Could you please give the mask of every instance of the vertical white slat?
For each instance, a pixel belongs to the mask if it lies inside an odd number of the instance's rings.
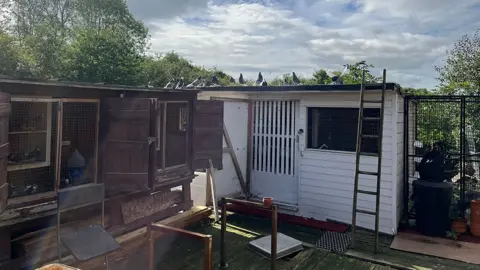
[[[296,110],[295,101],[291,101],[291,105],[292,109],[291,118],[291,144],[292,149],[291,150],[291,160],[290,164],[291,168],[290,172],[293,176],[295,173],[296,151],[296,133],[295,129],[296,125],[295,124],[296,114]]]
[[[279,174],[280,154],[280,149],[279,145],[280,137],[280,101],[276,101],[275,104],[275,152],[275,174]]]
[[[261,157],[261,162],[259,167],[259,171],[264,171],[266,156],[265,137],[266,122],[266,118],[265,116],[266,112],[265,105],[266,107],[265,101],[260,101],[261,110],[260,114],[261,116],[260,129],[259,134],[262,134],[258,137],[260,138],[260,143],[258,143],[262,146],[260,147],[261,151],[260,153]]]
[[[286,163],[285,165],[286,169],[285,174],[289,175],[290,173],[289,168],[290,170],[290,159],[291,161],[290,154],[291,156],[290,147],[290,142],[291,138],[290,133],[291,128],[290,127],[290,116],[291,110],[290,112],[291,107],[290,105],[290,101],[287,101],[286,104],[286,109],[287,107],[286,114],[286,123],[285,127],[286,127],[285,131],[286,145],[286,157],[285,161]]]
[[[280,174],[285,174],[285,101],[280,101],[281,106],[280,125],[280,131],[279,135],[280,141]]]
[[[276,130],[276,109],[277,111],[276,101],[272,101],[272,114],[271,121],[272,125],[271,132],[272,136],[271,137],[272,160],[271,165],[271,172],[275,174],[276,172],[277,174],[276,167],[276,159],[278,155],[277,156],[276,139],[277,135]]]
[[[252,167],[252,170],[256,171],[258,170],[259,158],[259,154],[258,156],[259,150],[259,142],[258,138],[259,134],[258,130],[259,124],[259,106],[258,101],[254,101],[253,103],[254,113],[253,122],[254,120],[253,133],[253,138],[255,147],[254,152],[254,163]]]
[[[264,171],[268,172],[271,172],[270,168],[271,156],[271,141],[270,143],[271,135],[270,131],[271,125],[271,103],[270,101],[266,101],[267,105],[267,120],[266,131],[267,137],[266,135],[267,141],[266,146],[267,150],[266,152],[267,156],[267,160],[265,168],[266,170]]]

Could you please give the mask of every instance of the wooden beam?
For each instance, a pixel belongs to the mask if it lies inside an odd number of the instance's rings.
[[[248,192],[247,190],[245,181],[237,158],[234,150],[233,145],[231,140],[227,129],[225,123],[223,125],[223,132],[225,140],[227,144],[227,146],[230,150],[230,154],[236,173],[237,177],[238,177],[241,188],[243,192],[244,196],[248,197]]]
[[[207,169],[211,172],[206,175],[209,175],[208,180],[207,178],[208,185],[210,188],[211,202],[212,200],[213,206],[213,210],[215,214],[215,222],[217,222],[219,221],[218,210],[218,206],[216,197],[215,180],[213,175],[214,171],[213,163],[211,159],[209,159],[209,169]]]

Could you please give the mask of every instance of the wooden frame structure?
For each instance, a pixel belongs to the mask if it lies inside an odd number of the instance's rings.
[[[186,230],[165,225],[152,223],[147,227],[148,243],[148,270],[154,270],[154,242],[155,238],[154,236],[155,232],[161,232],[165,234],[170,233],[175,233],[186,236],[198,239],[204,242],[204,270],[213,270],[212,261],[212,236],[198,233]]]
[[[197,101],[197,90],[156,89],[94,84],[79,84],[55,82],[39,82],[0,78],[1,106],[10,107],[11,98],[24,102],[48,102],[56,106],[52,124],[59,127],[64,124],[63,113],[64,105],[70,102],[95,104],[97,112],[88,123],[95,127],[95,147],[92,159],[94,164],[91,171],[93,183],[103,183],[105,187],[105,228],[115,237],[149,224],[153,221],[168,217],[191,208],[193,204],[190,187],[196,169],[210,168],[208,160],[212,160],[216,168],[222,168],[222,147],[223,101]],[[52,191],[14,198],[9,198],[8,192],[9,188],[8,173],[0,170],[0,241],[12,242],[12,234],[20,242],[23,234],[32,235],[31,228],[42,226],[49,226],[49,218],[57,213],[56,198],[65,174],[65,159],[61,149],[69,145],[62,140],[62,128],[55,129],[52,133],[52,138],[59,138],[52,145],[52,158],[50,164],[54,169],[54,181]],[[75,209],[62,216],[62,223],[83,220],[87,216],[92,218],[100,215],[100,210],[92,206],[81,210]],[[8,146],[8,128],[10,113],[10,108],[2,114],[1,123],[7,127],[0,135],[4,144]],[[158,166],[166,164],[165,153],[169,149],[174,154],[182,147],[181,157],[172,157],[179,162],[170,166]],[[5,264],[11,259],[11,250],[0,248],[0,269],[3,265],[1,258],[5,258]],[[8,152],[0,157],[0,163],[6,167]],[[177,135],[170,136],[168,131],[181,129]],[[159,104],[165,104],[162,115]],[[173,109],[167,110],[169,104],[175,104]],[[157,163],[160,154],[164,157],[162,161]],[[23,247],[21,242],[14,245]],[[181,190],[171,189],[180,186]],[[163,120],[159,126],[160,115]]]
[[[276,270],[277,250],[277,241],[278,223],[277,225],[278,209],[276,205],[268,206],[260,203],[249,201],[222,197],[221,201],[222,206],[221,215],[221,224],[220,261],[220,265],[219,267],[224,269],[228,267],[226,260],[226,249],[225,240],[227,217],[227,203],[237,204],[255,208],[266,209],[271,210],[272,214],[272,220],[271,243],[271,258],[270,256],[271,264],[271,270]]]

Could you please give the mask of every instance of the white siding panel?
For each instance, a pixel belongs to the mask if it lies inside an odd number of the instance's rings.
[[[335,151],[305,149],[306,141],[306,134],[299,139],[301,144],[299,202],[300,215],[321,220],[331,219],[351,224],[352,212],[353,189],[355,170],[355,153]],[[393,187],[397,184],[397,164],[393,164],[397,157],[397,123],[396,100],[394,92],[388,92],[386,97],[385,106],[382,152],[382,164],[380,206],[380,231],[391,235],[396,228],[393,214],[397,205],[392,203],[396,200],[396,194],[392,194]],[[300,113],[300,128],[307,130],[306,124],[307,120],[306,107],[351,107],[358,108],[359,102],[359,93],[330,93],[325,95],[304,95],[301,100]],[[375,197],[359,193],[358,208],[373,211],[375,207]],[[372,176],[361,175],[359,181],[359,188],[373,191],[376,187],[376,178]],[[371,157],[361,157],[360,170],[371,171],[377,171],[377,158]],[[358,226],[374,230],[374,216],[359,214],[357,216]],[[366,93],[365,99],[372,100],[380,99],[380,93]]]

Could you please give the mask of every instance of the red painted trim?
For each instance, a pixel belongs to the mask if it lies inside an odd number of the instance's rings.
[[[325,230],[343,233],[348,230],[348,226],[343,224],[336,223],[316,220],[312,218],[306,218],[298,216],[282,213],[278,213],[278,220],[293,224]],[[259,209],[249,207],[241,205],[232,205],[227,206],[228,211],[255,216],[270,218],[271,215],[269,210]]]

